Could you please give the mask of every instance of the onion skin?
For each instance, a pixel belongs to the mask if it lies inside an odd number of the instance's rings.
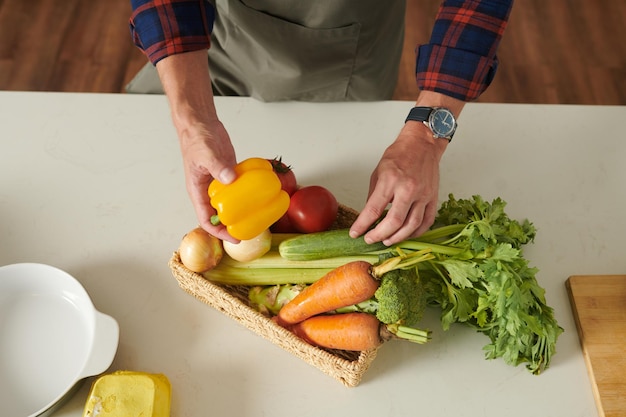
[[[266,254],[271,249],[272,235],[269,229],[267,229],[254,238],[247,240],[241,240],[238,244],[226,241],[223,242],[223,249],[231,258],[241,262],[249,262],[259,258]]]
[[[186,268],[197,273],[202,273],[210,270],[217,266],[223,257],[224,252],[221,240],[199,227],[197,227],[186,234],[183,238],[179,247],[179,253],[181,261]]]

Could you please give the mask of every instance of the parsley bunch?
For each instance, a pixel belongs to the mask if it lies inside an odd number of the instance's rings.
[[[536,280],[537,269],[529,266],[529,262],[523,257],[522,246],[534,240],[536,229],[528,220],[521,222],[510,219],[504,210],[506,203],[498,197],[490,203],[475,195],[470,199],[455,199],[451,193],[447,202],[442,203],[432,229],[417,239],[411,239],[399,244],[400,251],[431,248],[435,258],[418,264],[420,278],[424,280],[429,305],[438,305],[442,310],[441,317],[442,328],[447,331],[454,322],[464,323],[489,337],[490,343],[484,347],[486,359],[502,357],[505,362],[515,366],[525,363],[528,370],[534,374],[538,374],[549,366],[558,337],[563,331],[555,319],[552,308],[547,305],[543,289]]]

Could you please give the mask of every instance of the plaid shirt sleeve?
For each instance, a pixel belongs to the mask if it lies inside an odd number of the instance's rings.
[[[134,42],[146,55],[153,64],[170,55],[204,49],[208,49],[215,16],[213,6],[206,0],[131,0],[132,13],[130,20],[130,30]]]
[[[438,92],[465,101],[475,100],[489,86],[497,70],[498,62],[496,51],[504,31],[512,8],[513,0],[491,0],[487,1],[471,0],[444,0],[439,9],[430,42],[417,48],[416,69],[416,78],[419,89]]]

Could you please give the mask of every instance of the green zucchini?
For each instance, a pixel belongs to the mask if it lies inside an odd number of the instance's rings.
[[[289,260],[304,261],[356,255],[380,251],[388,248],[381,242],[369,244],[364,241],[363,236],[356,238],[349,237],[349,229],[338,229],[329,231],[314,233],[304,234],[284,240],[279,244],[279,252],[282,257]]]

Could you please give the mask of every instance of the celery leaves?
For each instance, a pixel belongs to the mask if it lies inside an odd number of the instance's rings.
[[[522,246],[534,240],[536,232],[534,225],[527,220],[520,222],[510,219],[504,211],[506,204],[500,197],[489,203],[476,195],[469,199],[456,199],[450,194],[448,201],[443,203],[431,231],[452,225],[461,225],[464,229],[452,236],[440,237],[436,244],[459,249],[455,252],[435,253],[436,258],[419,264],[420,275],[425,281],[429,304],[442,307],[441,320],[443,329],[447,331],[453,323],[464,323],[471,326],[488,337],[491,342],[484,347],[486,359],[502,358],[506,363],[516,366],[525,363],[528,370],[537,375],[549,366],[558,337],[563,331],[555,319],[552,308],[546,304],[544,290],[536,281],[537,268],[530,267],[522,252]]]

